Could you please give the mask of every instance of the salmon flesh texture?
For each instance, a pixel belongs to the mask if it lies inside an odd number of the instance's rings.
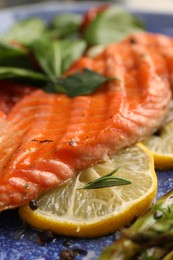
[[[156,49],[140,44],[130,44],[124,43],[110,45],[100,54],[94,58],[83,57],[73,65],[67,74],[71,74],[87,68],[114,79],[104,84],[93,94],[70,98],[63,94],[52,94],[46,93],[41,90],[34,90],[20,99],[9,112],[0,114],[0,149],[1,153],[0,162],[1,173],[0,178],[0,210],[18,207],[25,204],[47,190],[57,185],[61,185],[82,169],[105,159],[112,154],[144,138],[152,133],[162,124],[168,109],[171,98],[171,93],[169,79],[169,73],[165,59]]]
[[[173,38],[171,38],[165,35],[159,34],[141,32],[139,33],[135,33],[126,38],[124,42],[126,43],[135,44],[139,44],[148,47],[149,49],[153,49],[161,54],[165,59],[167,67],[169,74],[169,78],[172,90],[173,92]]]

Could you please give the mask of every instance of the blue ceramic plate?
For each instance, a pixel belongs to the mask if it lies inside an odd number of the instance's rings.
[[[73,249],[76,253],[75,259],[88,259],[93,260],[97,259],[103,248],[115,241],[116,237],[116,233],[103,237],[95,239],[77,239],[58,236],[52,241],[48,243],[40,243],[40,234],[38,231],[32,230],[23,225],[23,224],[19,218],[17,210],[13,210],[9,211],[3,212],[0,215],[0,260],[55,260],[60,259],[61,251],[67,249]],[[30,16],[37,16],[48,21],[56,14],[62,12],[73,12],[82,13],[92,6],[99,3],[92,3],[60,4],[48,3],[50,4],[39,4],[0,11],[0,30],[1,32],[7,29],[17,20],[26,18]],[[145,21],[148,31],[159,32],[173,36],[173,16],[168,14],[149,13],[135,12],[139,17]],[[159,185],[157,197],[158,198],[173,187],[173,171],[160,172],[158,174]]]

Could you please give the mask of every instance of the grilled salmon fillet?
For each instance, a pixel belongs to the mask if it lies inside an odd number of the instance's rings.
[[[103,84],[96,92],[90,95],[80,96],[74,98],[70,98],[63,94],[49,94],[39,90],[34,91],[19,100],[5,117],[1,117],[0,140],[0,150],[1,152],[0,163],[1,172],[0,177],[0,210],[17,207],[25,204],[47,190],[57,185],[61,185],[67,180],[73,177],[79,171],[93,164],[106,159],[110,155],[146,137],[156,130],[162,123],[168,110],[171,94],[169,79],[169,74],[166,62],[163,56],[153,48],[136,44],[129,44],[128,42],[121,44],[113,44],[108,46],[101,54],[94,58],[83,57],[73,65],[67,74],[72,74],[80,71],[86,68],[90,69],[108,77],[115,78],[108,82]]]
[[[158,52],[164,57],[168,68],[169,74],[169,79],[171,84],[172,90],[173,92],[173,38],[166,36],[166,35],[142,32],[138,33],[135,33],[126,38],[124,42],[126,43],[133,44],[139,44],[145,46]]]
[[[35,90],[35,88],[31,86],[26,86],[20,85],[20,84],[13,81],[5,81],[1,80],[0,83],[0,117],[6,117],[7,113],[8,115],[10,111],[15,104],[22,98],[30,93]]]

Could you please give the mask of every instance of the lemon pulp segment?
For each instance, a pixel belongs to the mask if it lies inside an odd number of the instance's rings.
[[[159,169],[173,169],[173,121],[171,121],[168,123],[160,129],[158,135],[153,135],[147,139],[144,143],[153,154],[154,157],[155,167]]]

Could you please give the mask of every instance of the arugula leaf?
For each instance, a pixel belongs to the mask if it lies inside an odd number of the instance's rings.
[[[44,88],[44,90],[50,93],[61,92],[66,93],[69,97],[73,97],[83,95],[91,94],[100,87],[101,84],[110,80],[118,80],[115,78],[110,78],[104,77],[101,75],[93,71],[88,69],[84,69],[82,72],[76,73],[69,76],[65,78],[58,78],[56,82],[56,84]]]
[[[84,40],[76,39],[74,40],[63,40],[59,41],[62,55],[62,61],[61,70],[62,74],[69,68],[72,63],[81,57],[85,50],[87,46],[85,41]]]
[[[81,188],[79,189],[95,189],[106,188],[116,186],[127,185],[131,184],[131,182],[125,179],[120,178],[113,176],[112,175],[118,171],[120,167],[118,167],[111,172],[106,175],[103,176],[93,181],[86,184]]]
[[[42,69],[48,76],[51,80],[53,82],[55,82],[57,77],[59,77],[61,74],[61,59],[62,61],[61,53],[61,49],[59,44],[57,41],[53,41],[45,38],[41,39],[36,40],[38,41],[33,42],[31,46],[30,47],[34,54],[34,55]]]
[[[10,67],[0,67],[0,79],[11,79],[9,78],[17,79],[29,79],[35,81],[48,82],[48,80],[47,76],[41,73],[33,72],[35,71],[20,68]]]
[[[78,32],[81,22],[82,19],[80,15],[76,14],[61,14],[57,16],[55,16],[50,25],[50,29],[49,30],[51,34],[51,29],[53,29],[55,35],[60,38],[63,38],[71,36],[73,34]]]
[[[131,33],[135,31],[139,31],[144,30],[144,24],[136,17],[128,13],[127,12],[116,7],[113,7],[109,8],[103,12],[97,15],[95,19],[93,19],[86,29],[83,34],[84,39],[88,42],[89,45],[105,44],[113,42],[116,42],[121,40]]]
[[[6,36],[6,39],[10,41],[13,40],[18,41],[26,45],[29,45],[34,41],[40,37],[46,28],[46,26],[42,20],[37,18],[29,18],[31,19],[26,19],[18,22],[14,24],[8,32]]]

